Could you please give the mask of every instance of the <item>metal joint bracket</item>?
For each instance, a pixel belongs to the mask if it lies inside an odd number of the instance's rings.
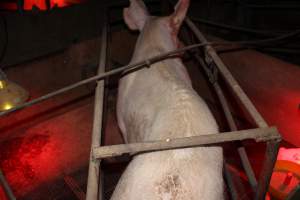
[[[217,67],[212,57],[209,55],[208,50],[209,50],[207,46],[203,48],[204,50],[204,59],[207,66],[207,73],[209,80],[212,84],[215,84],[218,80],[218,76],[219,72]]]
[[[213,62],[208,65],[209,71],[208,70],[209,81],[213,84],[217,83],[218,81],[218,70],[215,63]]]

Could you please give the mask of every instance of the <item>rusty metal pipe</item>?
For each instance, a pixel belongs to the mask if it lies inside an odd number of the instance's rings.
[[[104,94],[104,80],[102,80],[97,82],[97,85],[95,91],[94,119],[93,124],[92,138],[91,145],[90,157],[88,175],[87,192],[86,196],[86,200],[102,200],[102,187],[101,168],[100,166],[101,160],[97,160],[93,158],[93,149],[101,146],[102,125]],[[102,29],[101,42],[101,47],[99,59],[98,74],[101,74],[105,72],[106,63],[107,47],[107,23],[106,10],[104,7],[104,15],[103,22],[104,24]]]
[[[276,161],[280,143],[281,139],[282,138],[277,138],[279,139],[272,140],[267,142],[267,145],[265,155],[265,160],[260,174],[259,179],[257,190],[255,196],[255,200],[264,200],[269,187],[269,185],[271,178],[274,166]]]
[[[258,127],[267,127],[267,124],[260,114],[256,109],[252,103],[233,76],[219,57],[216,52],[212,47],[211,45],[206,45],[205,50],[209,57],[211,57],[220,72],[224,78],[226,82],[230,87],[234,93],[239,99]],[[189,27],[195,35],[199,41],[206,43],[208,42],[207,40],[192,21],[187,17],[185,21]]]
[[[216,81],[212,83],[212,84],[220,102],[225,115],[225,117],[229,125],[231,131],[236,131],[237,129],[234,119],[225,96],[219,84],[216,79]],[[256,192],[257,182],[257,181],[254,173],[247,155],[245,148],[242,146],[237,148],[238,152],[238,153],[242,163],[242,165],[245,171],[248,178],[250,184],[254,192],[255,190]],[[206,73],[210,73],[208,71],[208,67],[204,61],[197,55],[195,55],[195,57],[202,67],[205,69]],[[210,77],[212,75],[206,74]]]
[[[141,153],[174,149],[195,147],[199,146],[214,145],[221,143],[245,140],[249,139],[253,139],[257,142],[261,142],[265,141],[278,139],[278,130],[274,127],[267,127],[265,128],[260,128],[244,130],[239,131],[225,132],[222,134],[218,133],[212,134],[195,136],[189,137],[170,139],[156,141],[152,141],[137,143],[122,144],[116,145],[97,147],[93,149],[93,155],[95,159],[100,159],[118,156],[125,154],[134,154]]]

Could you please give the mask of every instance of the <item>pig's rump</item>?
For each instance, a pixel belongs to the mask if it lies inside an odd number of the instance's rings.
[[[147,153],[135,156],[123,174],[111,199],[114,200],[209,200],[218,200],[223,199],[223,188],[222,175],[222,149],[218,147],[210,147],[200,148],[194,148],[163,151],[159,152]]]

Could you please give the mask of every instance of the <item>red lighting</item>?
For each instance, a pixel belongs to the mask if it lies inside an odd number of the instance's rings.
[[[287,197],[295,188],[300,182],[300,161],[300,148],[294,148],[288,149],[284,148],[280,148],[277,159],[272,176],[269,190],[272,196],[273,196],[277,199],[282,200],[287,198]]]
[[[51,9],[55,7],[64,7],[69,6],[73,4],[77,4],[82,3],[88,1],[86,0],[24,0],[24,4],[23,9],[26,10],[32,10],[34,6],[41,10],[47,10],[47,2],[50,6],[50,10]],[[16,10],[17,8],[17,3],[12,3],[0,2],[0,8],[2,8],[8,10]]]
[[[92,127],[92,123],[81,123],[83,119],[92,120],[92,116],[90,112],[93,108],[93,103],[83,104],[76,104],[76,108],[67,111],[65,109],[57,115],[51,117],[43,120],[36,124],[20,127],[20,129],[10,131],[11,138],[0,143],[0,166],[15,195],[19,198],[27,197],[39,187],[43,187],[46,185],[52,185],[53,181],[62,181],[63,174],[70,174],[86,166],[88,162],[90,150],[90,139],[89,134]],[[0,191],[0,200],[3,200],[1,190]]]
[[[36,170],[39,164],[38,162],[44,155],[48,151],[45,151],[49,142],[49,136],[45,135],[35,135],[35,136],[28,138],[21,137],[10,140],[1,145],[0,150],[0,164],[1,168],[12,188],[28,188],[28,184],[31,184],[33,179],[37,178],[36,174]],[[22,195],[27,191],[19,191],[20,193],[16,195]],[[51,159],[50,162],[53,162],[53,159]],[[52,163],[47,163],[50,165]]]
[[[27,10],[31,10],[33,6],[35,6],[42,10],[46,10],[47,9],[47,5],[46,1],[48,0],[25,0],[24,3],[24,9]],[[63,7],[68,5],[67,1],[65,0],[51,0],[49,1],[51,8],[52,8],[56,6],[59,7]]]
[[[288,149],[284,148],[280,148],[278,155],[277,160],[285,160],[290,161],[295,163],[300,164],[300,148],[290,148]]]

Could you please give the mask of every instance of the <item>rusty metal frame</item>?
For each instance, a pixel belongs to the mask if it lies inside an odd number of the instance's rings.
[[[238,131],[231,113],[228,104],[221,88],[217,81],[211,81],[221,104],[227,120],[232,131],[226,133],[220,134],[204,135],[191,137],[171,139],[156,141],[106,146],[101,147],[93,146],[91,150],[91,160],[104,159],[102,158],[114,157],[126,154],[135,155],[133,154],[180,148],[215,145],[220,145],[220,143],[237,141],[249,139],[253,139],[257,142],[266,142],[267,145],[265,155],[265,160],[259,178],[257,182],[244,147],[237,148],[249,181],[255,194],[255,200],[263,200],[267,191],[273,169],[276,159],[281,139],[280,135],[276,128],[272,127],[269,127],[263,118],[256,109],[250,100],[241,88],[230,72],[219,57],[216,52],[203,35],[191,20],[188,17],[185,22],[200,42],[209,44],[204,47],[204,51],[206,57],[204,62],[200,57],[197,59],[202,66],[207,69],[205,65],[205,61],[207,62],[214,65],[234,94],[238,99],[256,124],[258,128],[246,130]],[[231,194],[232,199],[237,199],[237,194]],[[212,74],[208,71],[207,75],[212,79]],[[87,197],[88,200],[96,200],[97,197],[89,198]],[[102,200],[102,195],[98,194],[98,199]],[[234,186],[231,180],[230,188]],[[226,173],[226,177],[230,177],[230,174]],[[236,190],[230,190],[230,192],[234,192]],[[97,187],[101,187],[101,183]]]
[[[268,140],[266,149],[265,158],[259,179],[258,183],[256,185],[256,179],[253,172],[251,166],[244,148],[243,147],[238,149],[245,170],[251,185],[255,194],[255,199],[259,200],[264,198],[266,194],[272,173],[272,170],[275,164],[275,163],[279,148],[279,144],[281,140],[281,136],[278,132],[277,138]],[[268,126],[264,119],[256,109],[253,104],[239,85],[230,72],[211,45],[207,45],[204,49],[206,57],[206,59],[214,63],[220,73],[227,84],[230,88],[251,117],[252,119],[259,128],[264,128]],[[187,17],[185,21],[188,26],[192,31],[200,42],[208,42],[204,36],[192,21]],[[228,113],[225,112],[225,115],[228,116]],[[222,91],[217,88],[214,89]],[[224,105],[222,104],[222,105],[224,109]]]
[[[205,46],[202,50],[205,54],[205,59],[196,58],[207,73],[212,83],[221,104],[227,120],[232,131],[221,134],[213,134],[182,138],[169,139],[160,141],[156,141],[108,146],[101,147],[102,117],[103,113],[104,91],[104,80],[98,81],[101,77],[105,77],[116,72],[108,72],[105,74],[107,39],[107,26],[106,11],[108,7],[105,5],[103,10],[104,16],[104,24],[102,29],[101,44],[101,50],[99,58],[98,75],[89,79],[77,83],[49,94],[22,106],[11,111],[0,113],[1,116],[22,108],[29,106],[67,91],[71,89],[92,81],[97,81],[95,98],[94,117],[91,148],[89,166],[89,170],[86,199],[89,200],[102,200],[101,162],[101,158],[114,157],[124,154],[129,154],[133,155],[139,153],[165,150],[169,149],[195,147],[201,146],[220,145],[220,143],[230,142],[251,139],[257,142],[266,142],[265,160],[257,183],[245,150],[243,147],[237,148],[249,181],[255,193],[255,200],[263,200],[267,191],[272,172],[276,159],[281,139],[280,135],[275,127],[269,127],[227,68],[219,57],[214,49],[195,25],[188,17],[185,22],[198,39],[203,45],[198,46]],[[228,104],[221,88],[214,76],[216,72],[221,75],[235,96],[240,102],[254,121],[258,128],[238,131],[231,113]],[[209,71],[207,64],[213,65],[213,69],[217,69],[217,71]],[[138,66],[144,66],[144,62],[136,64]],[[230,179],[230,174],[225,173],[225,176]],[[236,194],[232,194],[233,199],[237,199]],[[230,188],[233,189],[234,185],[230,184]],[[153,63],[144,61],[150,65]],[[121,72],[121,69],[116,70]],[[229,179],[228,183],[231,183]]]
[[[104,95],[105,91],[104,82],[106,80],[97,81],[95,92],[94,113],[93,123],[91,143],[90,157],[89,162],[88,176],[86,198],[87,200],[91,200],[102,199],[102,185],[103,181],[101,175],[101,165],[100,167],[101,160],[97,159],[94,159],[93,152],[93,148],[101,146],[102,128],[103,115],[104,107],[103,109],[104,101]],[[106,65],[107,49],[107,38],[108,32],[107,15],[106,11],[107,11],[105,4],[102,11],[103,13],[102,23],[101,42],[101,46],[99,60],[98,69],[97,74],[101,74],[105,72]]]

